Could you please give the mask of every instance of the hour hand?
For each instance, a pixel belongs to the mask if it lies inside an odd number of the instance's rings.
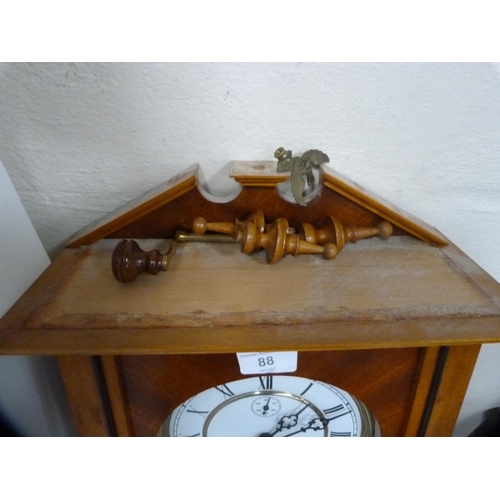
[[[297,425],[298,421],[298,415],[308,407],[306,405],[305,407],[301,409],[298,413],[290,415],[286,415],[281,418],[278,422],[278,430],[289,429]]]
[[[279,419],[278,424],[276,428],[273,432],[269,433],[263,433],[259,434],[259,437],[274,437],[276,434],[284,429],[289,429],[297,425],[298,421],[298,417],[303,411],[309,407],[309,404],[306,404],[302,409],[297,412],[293,414],[283,416]]]
[[[296,426],[298,422],[298,416],[305,410],[309,407],[309,404],[306,404],[302,409],[295,413],[290,415],[286,415],[280,418],[278,422],[278,426],[275,432],[278,432],[284,429],[284,428],[289,429],[292,427]]]

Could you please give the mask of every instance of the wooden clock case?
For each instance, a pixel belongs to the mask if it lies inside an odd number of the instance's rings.
[[[296,375],[319,379],[345,389],[369,406],[377,419],[383,436],[451,436],[481,344],[500,341],[500,285],[436,230],[325,167],[321,167],[318,188],[305,207],[279,192],[288,175],[276,173],[276,162],[232,162],[231,175],[242,188],[230,199],[218,200],[206,194],[200,186],[197,165],[79,232],[37,281],[0,321],[0,354],[56,355],[78,430],[82,436],[155,436],[164,420],[175,407],[198,392],[218,384],[241,378],[235,352],[299,351]],[[167,272],[154,276],[142,273],[133,283],[119,283],[111,273],[111,254],[120,238],[134,238],[144,250],[163,249],[178,230],[190,231],[195,218],[201,216],[212,222],[240,221],[256,210],[263,210],[267,223],[284,216],[293,228],[306,222],[320,229],[328,215],[334,215],[344,226],[373,227],[385,220],[393,226],[393,236],[386,240],[375,237],[347,244],[332,261],[317,255],[286,255],[275,264],[267,265],[264,251],[242,255],[238,244],[200,243],[180,244]]]

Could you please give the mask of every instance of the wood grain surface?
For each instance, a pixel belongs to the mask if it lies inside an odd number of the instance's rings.
[[[419,374],[420,360],[424,349],[410,349],[299,353],[297,372],[288,375],[312,378],[328,382],[350,392],[368,406],[377,418],[384,436],[400,436],[405,435]],[[119,356],[118,361],[127,399],[133,436],[154,436],[171,411],[196,393],[222,383],[245,378],[240,374],[235,354],[213,354],[202,356],[197,355],[175,356]]]
[[[173,257],[170,270],[157,276],[140,275],[135,282],[127,284],[116,282],[111,271],[111,254],[115,241],[104,240],[92,246],[65,250],[0,322],[0,352],[15,354],[58,354],[81,353],[91,354],[232,352],[262,350],[310,350],[469,344],[499,341],[500,287],[496,282],[452,245],[440,249],[408,237],[395,237],[383,242],[375,238],[347,245],[335,259],[328,261],[314,255],[286,256],[277,264],[267,265],[263,254],[241,255],[237,245],[188,243]],[[161,247],[164,242],[149,240],[140,244]]]
[[[351,392],[373,411],[385,436],[451,435],[481,343],[500,342],[500,285],[438,231],[341,176],[324,169],[315,195],[304,208],[282,194],[287,181],[272,172],[272,166],[240,161],[232,171],[242,187],[233,195],[216,201],[200,187],[196,166],[79,231],[61,254],[0,321],[0,354],[57,355],[73,414],[81,435],[154,436],[169,413],[190,396],[215,385],[240,378],[235,352],[299,351],[299,368],[295,375],[323,380]],[[134,238],[146,252],[157,248],[162,254],[178,230],[190,231],[195,219],[202,216],[208,223],[241,221],[261,209],[267,224],[284,216],[292,228],[307,224],[322,229],[328,216],[334,216],[344,226],[377,228],[385,220],[394,226],[393,236],[385,241],[377,236],[345,245],[333,259],[326,260],[320,255],[285,255],[270,266],[263,250],[244,255],[237,243],[180,243],[167,271],[157,275],[141,274],[131,283],[117,282],[111,270],[111,255],[120,238]]]

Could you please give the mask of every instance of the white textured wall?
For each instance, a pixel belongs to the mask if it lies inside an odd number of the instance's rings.
[[[232,159],[272,159],[276,147],[283,145],[297,153],[313,147],[324,150],[331,159],[330,166],[438,228],[492,275],[500,281],[499,235],[500,205],[500,75],[495,64],[137,64],[0,64],[0,156],[48,253],[53,256],[76,231],[198,161],[213,192],[228,184],[223,167]],[[478,369],[481,379],[474,378],[456,432],[465,435],[479,423],[482,410],[500,404],[499,349],[490,345],[482,354]]]

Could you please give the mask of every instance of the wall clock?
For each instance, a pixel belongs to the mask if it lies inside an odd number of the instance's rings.
[[[202,187],[196,165],[77,232],[44,273],[0,321],[0,355],[56,355],[76,425],[82,436],[155,436],[165,420],[183,402],[207,389],[228,386],[235,395],[259,390],[287,392],[312,402],[298,417],[316,415],[341,403],[316,401],[306,387],[280,387],[274,378],[272,387],[244,387],[234,353],[298,351],[297,377],[330,383],[358,396],[375,414],[383,436],[451,436],[481,344],[500,341],[500,285],[437,230],[324,165],[319,168],[316,187],[299,201],[278,189],[288,181],[290,171],[277,172],[277,161],[235,161],[230,164],[230,177],[240,185],[238,192],[226,197],[209,196]],[[302,400],[273,392],[243,397],[231,402],[223,397],[204,411],[213,411],[206,433],[243,404],[250,403],[247,417],[273,424],[255,432],[273,434],[292,404]],[[112,256],[116,247],[123,249],[120,263],[133,262],[130,274],[121,266],[118,282],[112,272]],[[136,240],[141,250],[131,262],[128,250],[136,245],[119,243],[121,239]],[[176,242],[178,232],[206,238],[201,241]],[[308,172],[307,158],[299,157],[297,173]],[[173,241],[178,243],[175,255],[168,253]],[[205,239],[217,237],[226,243],[222,244]],[[335,432],[331,419],[327,431]]]
[[[371,437],[380,435],[379,426],[372,413],[363,403],[347,392],[328,383],[303,377],[287,376],[258,376],[225,383],[200,392],[177,407],[160,428],[158,435],[162,437]]]

